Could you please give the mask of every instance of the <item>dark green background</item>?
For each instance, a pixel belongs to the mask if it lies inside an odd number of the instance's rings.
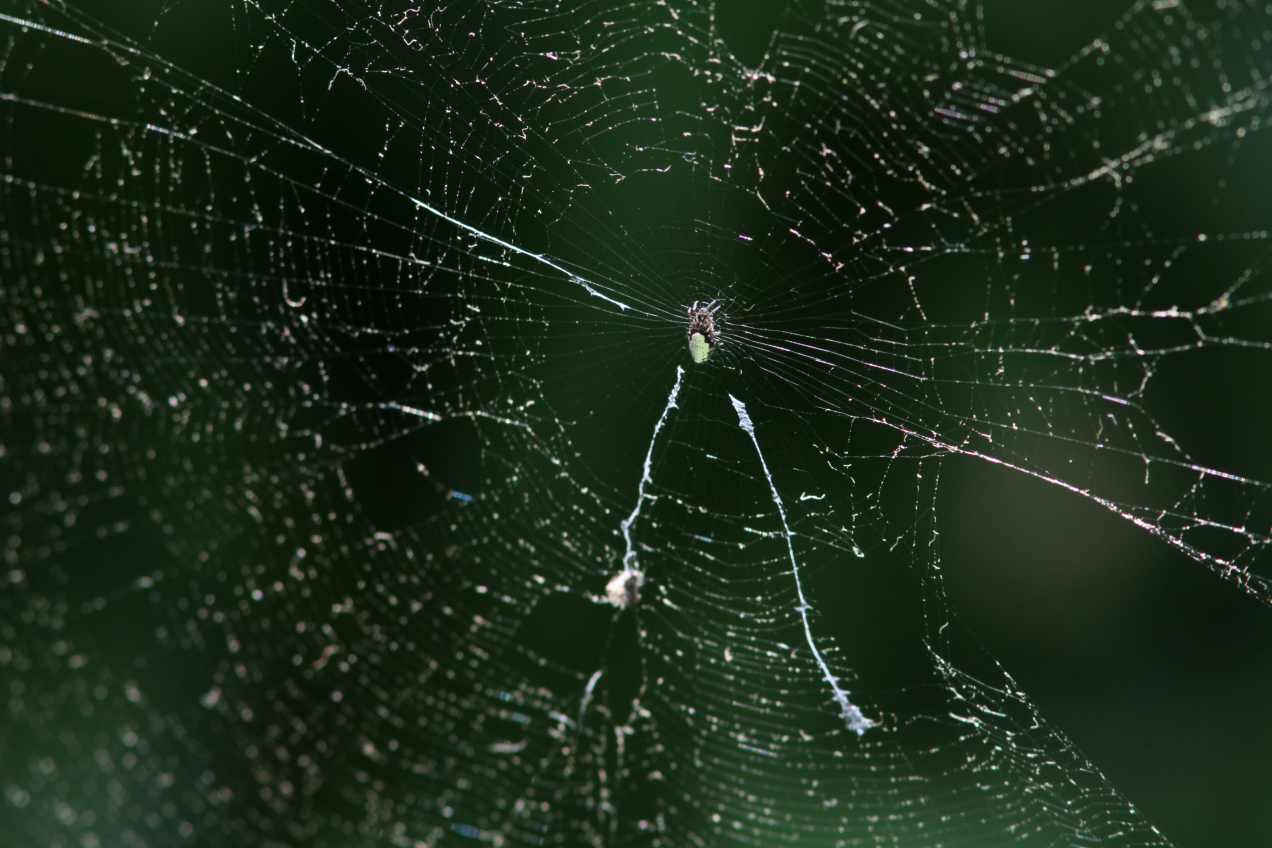
[[[937,510],[950,604],[964,632],[1010,673],[1041,709],[1141,812],[1181,847],[1272,844],[1272,720],[1272,611],[1110,513],[1076,496],[974,460],[946,458]],[[268,442],[248,439],[221,452],[213,447],[161,454],[133,486],[141,495],[82,518],[86,527],[132,518],[132,530],[97,544],[85,538],[53,554],[27,587],[32,603],[9,596],[29,652],[46,660],[60,638],[94,645],[103,664],[144,679],[154,721],[202,695],[211,671],[231,661],[224,647],[179,635],[187,600],[235,575],[201,575],[169,528],[149,526],[143,503],[180,503],[183,516],[201,515],[200,483],[219,484],[225,458],[269,464]],[[560,369],[556,399],[568,410],[594,410],[595,421],[576,442],[597,472],[616,487],[629,485],[667,391],[674,363],[685,361],[680,325],[673,323],[608,343],[602,333],[620,324],[589,320],[583,308],[578,331],[543,341]],[[1200,463],[1272,478],[1272,412],[1264,351],[1202,352],[1162,369],[1153,410]],[[846,656],[867,691],[901,690],[921,677],[919,592],[908,549],[892,555],[876,542],[849,582],[824,576],[811,583],[823,625],[853,647]],[[432,431],[428,439],[369,452],[348,464],[349,486],[379,527],[410,522],[416,501],[440,511],[437,491],[403,470],[406,461],[427,461],[447,487],[481,493],[472,432],[460,427]],[[1087,0],[1062,4],[986,2],[983,15],[990,48],[1045,66],[1059,61],[1114,22],[1117,4]],[[262,391],[279,404],[289,383],[281,368],[275,385],[266,352],[251,364],[171,337],[141,335],[136,360],[152,355],[154,373],[221,367],[223,393],[249,414]],[[690,372],[676,440],[691,445],[713,444],[729,421],[726,391],[777,402],[781,387],[719,369]],[[14,763],[64,723],[108,728],[116,716],[76,716],[91,687],[58,674],[51,661],[28,711],[33,740],[12,732],[3,744]],[[186,4],[164,22],[194,48],[179,56],[182,66],[211,79],[243,61],[243,33],[204,25],[199,7]],[[553,622],[551,642],[534,646],[545,654],[586,667],[609,632],[609,619],[564,602],[532,611],[531,623]],[[742,59],[757,58],[786,11],[780,4],[720,3],[716,25]],[[369,354],[351,357],[326,387],[347,391],[355,403],[397,383],[399,363]],[[90,76],[26,83],[27,95],[71,99],[109,111],[122,94],[116,80]],[[777,476],[807,460],[807,419],[775,416],[772,430],[758,422]],[[74,173],[94,143],[89,136],[41,134],[43,180]],[[671,304],[709,295],[728,275],[701,266],[679,267],[663,256]],[[1246,223],[1269,220],[1258,187],[1267,183],[1269,159],[1256,157],[1227,211]],[[653,181],[637,193],[633,217],[705,202],[691,186],[682,197]],[[296,105],[289,83],[259,68],[250,86],[256,103],[272,102],[284,118]],[[34,245],[50,222],[17,203],[6,210],[20,241]],[[39,598],[54,597],[70,607],[103,595],[113,598],[100,616],[43,615]],[[261,549],[214,526],[208,532],[226,561],[263,556]],[[158,572],[177,576],[159,594],[169,609],[125,590],[133,578]],[[1208,208],[1208,186],[1199,182],[1160,200],[1196,212]],[[187,728],[183,744],[217,759],[215,728]],[[665,461],[656,474],[662,485],[692,485],[695,471]],[[357,149],[360,115],[344,114],[332,135]],[[351,576],[336,576],[315,607],[359,589]],[[266,644],[290,623],[284,610],[249,635]],[[178,439],[170,430],[146,424],[137,436],[161,446]],[[313,800],[315,808],[341,808],[339,779]],[[635,641],[619,632],[608,661],[617,668]],[[287,692],[299,713],[327,692]],[[335,717],[315,722],[328,735],[357,733]],[[262,688],[289,676],[280,656],[278,669],[260,669]],[[375,348],[375,341],[340,337],[342,353]],[[74,412],[54,440],[64,447],[76,441]],[[597,351],[627,369],[588,367],[587,357]],[[246,799],[228,813],[249,821],[261,811]],[[53,467],[34,471],[36,489],[57,479]],[[353,303],[380,321],[387,302]],[[178,633],[166,646],[151,640],[156,625]],[[284,491],[278,509],[308,523]],[[385,320],[402,325],[429,317],[403,311]],[[28,289],[10,302],[29,309],[40,297]],[[696,233],[667,232],[666,243],[693,242]],[[66,284],[83,287],[93,301],[92,274]],[[97,288],[98,303],[115,295],[108,279]],[[832,567],[813,556],[809,571],[826,575]],[[208,303],[210,312],[232,314],[236,304]],[[10,247],[9,261],[22,266],[31,257]],[[631,684],[615,674],[615,703]],[[979,285],[967,288],[969,305],[984,293]],[[152,21],[153,9],[141,8],[137,19]],[[714,207],[724,220],[736,210]],[[862,645],[862,632],[881,637]]]

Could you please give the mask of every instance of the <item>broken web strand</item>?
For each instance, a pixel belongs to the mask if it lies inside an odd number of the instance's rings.
[[[652,483],[652,460],[658,437],[674,409],[678,408],[677,400],[683,383],[684,369],[678,365],[674,382],[663,410],[655,424],[642,466],[641,476],[638,483],[637,498],[632,510],[619,524],[624,540],[624,552],[621,570],[608,581],[606,588],[606,600],[621,610],[638,603],[640,590],[644,582],[644,573],[638,567],[632,532],[647,498],[646,486]],[[597,687],[606,672],[604,667],[593,672],[584,688],[579,707],[576,727],[582,732],[587,712],[594,698]],[[615,754],[618,771],[622,772],[624,751],[624,731],[620,728],[615,728]],[[608,831],[612,841],[618,823],[612,805],[605,803],[604,807],[609,819]]]
[[[675,383],[669,393],[665,407],[655,426],[643,464],[641,478],[638,484],[637,500],[630,514],[620,524],[624,538],[625,548],[623,563],[625,569],[634,569],[636,560],[631,531],[639,516],[643,503],[647,497],[646,485],[652,483],[652,461],[653,453],[658,436],[668,419],[672,410],[677,408],[677,399],[681,389],[684,371],[682,366],[677,366]]]
[[[797,607],[808,646],[816,661],[826,682],[831,688],[834,699],[840,707],[842,717],[852,731],[861,736],[878,722],[866,717],[858,706],[852,703],[847,692],[842,688],[815,642],[809,617],[811,607],[804,594],[800,577],[798,564],[793,547],[792,534],[787,519],[783,502],[769,469],[744,402],[730,394],[729,398],[737,415],[739,427],[748,435],[754,447],[780,519],[799,603]]]
[[[682,386],[684,372],[683,367],[678,365],[676,369],[676,377],[663,410],[655,425],[645,457],[639,482],[636,502],[631,512],[620,524],[625,546],[621,571],[607,583],[607,595],[610,602],[621,608],[635,601],[635,594],[643,583],[644,575],[637,565],[637,557],[634,547],[632,530],[639,517],[644,502],[649,497],[646,493],[646,486],[652,482],[652,459],[656,442],[673,409],[677,408],[677,399]]]

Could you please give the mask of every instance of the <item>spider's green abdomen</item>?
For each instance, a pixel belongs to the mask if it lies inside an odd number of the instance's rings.
[[[686,309],[688,319],[688,346],[692,361],[696,364],[702,364],[707,360],[719,339],[715,324],[715,314],[719,307],[718,301],[713,300],[705,306],[700,306],[700,302],[696,301]]]
[[[706,337],[701,333],[696,332],[690,335],[688,345],[691,358],[694,363],[701,364],[707,360],[711,351],[711,347]]]

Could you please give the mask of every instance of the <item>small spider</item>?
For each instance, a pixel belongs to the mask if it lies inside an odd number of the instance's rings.
[[[705,362],[718,343],[719,335],[715,325],[715,314],[720,308],[718,300],[712,300],[703,307],[698,300],[686,309],[689,321],[687,333],[689,350],[693,363],[700,364]]]

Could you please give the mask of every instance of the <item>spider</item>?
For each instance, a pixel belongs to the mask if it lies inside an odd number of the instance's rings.
[[[712,300],[704,306],[697,301],[687,308],[687,315],[689,320],[687,333],[689,350],[692,361],[697,364],[705,362],[718,343],[719,334],[715,324],[715,314],[720,308],[718,300]]]

